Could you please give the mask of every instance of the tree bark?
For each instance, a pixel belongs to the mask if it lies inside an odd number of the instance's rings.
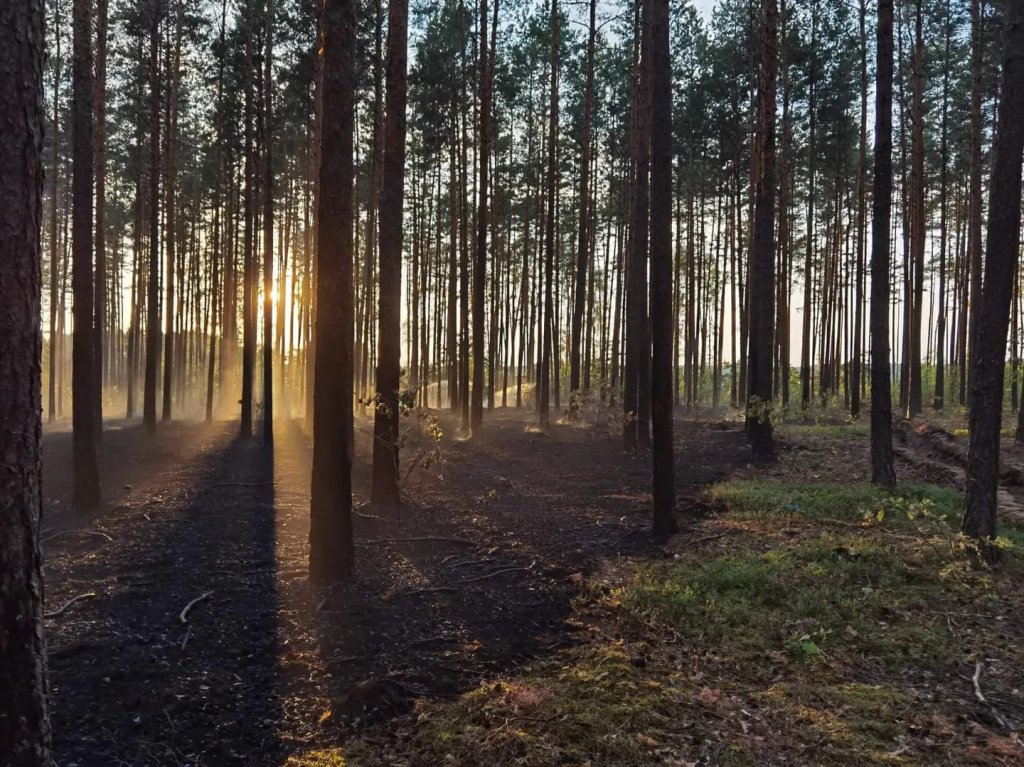
[[[41,382],[42,336],[40,330],[42,278],[41,226],[42,222],[43,56],[43,0],[6,0],[0,7],[0,106],[6,118],[0,123],[0,306],[4,306],[0,319],[0,568],[0,763],[12,767],[47,767],[51,764],[49,721],[46,708],[47,679],[42,610],[43,584],[39,541],[42,511],[41,474]]]
[[[380,193],[378,360],[376,375],[376,402],[374,422],[372,503],[385,513],[397,511],[400,502],[399,483],[399,414],[403,206],[404,202],[407,83],[407,40],[408,0],[390,0],[388,8],[388,27],[382,185]]]
[[[997,549],[991,542],[996,533],[997,492],[1001,420],[1008,320],[1017,267],[1021,213],[1021,165],[1024,152],[1024,10],[1019,2],[1008,3],[1004,20],[1005,40],[1002,67],[1002,80],[995,139],[983,283],[975,344],[971,358],[971,400],[965,507],[962,529],[965,534],[982,542],[982,554],[988,562],[996,559]]]
[[[675,476],[673,430],[673,346],[672,179],[672,133],[671,129],[672,81],[669,39],[669,0],[654,0],[647,17],[651,28],[651,83],[652,99],[651,132],[652,161],[651,174],[651,226],[650,249],[651,271],[651,301],[650,308],[653,346],[651,388],[653,438],[653,533],[662,538],[677,532],[675,516]],[[591,14],[593,30],[593,0]]]
[[[490,75],[488,39],[488,0],[480,0],[479,35],[479,52],[480,142],[478,154],[479,169],[475,251],[473,279],[472,310],[473,334],[472,338],[473,366],[470,411],[470,429],[472,435],[477,436],[482,425],[483,409],[484,372],[486,367],[484,341],[486,333],[484,308],[485,304],[486,282],[489,178],[489,164],[492,140],[491,133],[492,91]]]
[[[966,284],[968,289],[967,326],[967,353],[962,361],[962,366],[968,376],[961,383],[962,393],[966,385],[967,405],[971,405],[973,366],[969,361],[974,355],[980,318],[982,286],[982,172],[981,144],[982,140],[982,89],[984,45],[983,40],[982,0],[971,0],[971,73],[969,163],[969,190],[968,253],[967,264],[969,279]]]
[[[550,384],[552,363],[553,337],[555,330],[553,288],[554,275],[556,198],[558,170],[557,161],[557,137],[559,118],[558,74],[559,70],[559,33],[558,0],[551,0],[550,98],[550,104],[547,149],[547,209],[545,217],[544,309],[543,314],[541,370],[538,384],[540,392],[539,406],[539,418],[541,426],[545,428],[550,424]]]
[[[73,7],[72,178],[72,230],[73,336],[72,340],[73,474],[73,503],[77,508],[88,509],[98,506],[100,493],[96,453],[95,422],[95,353],[93,274],[93,64],[91,40],[92,0],[75,0]]]
[[[596,0],[590,0],[585,93],[581,143],[578,239],[575,279],[575,292],[572,318],[570,360],[570,392],[580,391],[581,379],[581,353],[583,318],[586,302],[587,280],[589,267],[591,235],[590,190],[592,117],[594,97],[596,31]]]
[[[102,432],[104,372],[107,288],[106,245],[106,76],[107,65],[108,0],[96,0],[96,43],[97,49],[94,84],[95,127],[94,134],[95,190],[96,199],[95,212],[95,260],[96,270],[94,331],[95,335],[94,363],[95,430],[97,441],[101,439]]]
[[[263,446],[271,446],[273,442],[273,266],[274,261],[273,242],[274,227],[273,123],[272,95],[273,91],[272,69],[273,47],[274,0],[266,0],[265,15],[265,42],[263,84],[263,189],[263,295]],[[278,312],[283,312],[285,308],[282,302],[278,307]]]
[[[776,179],[775,134],[778,11],[775,0],[763,0],[763,42],[758,127],[760,135],[757,142],[759,157],[754,219],[750,297],[750,337],[746,425],[755,455],[763,457],[774,453],[772,413],[773,393],[773,367],[775,304],[775,189]]]
[[[356,0],[324,0],[321,19],[322,95],[318,252],[317,257],[316,349],[314,379],[313,458],[311,487],[310,578],[314,583],[323,584],[345,580],[350,576],[353,562],[351,469],[353,448],[353,137],[354,132]]]
[[[651,10],[644,5],[642,9],[640,57],[635,76],[636,85],[632,132],[634,173],[626,291],[626,359],[624,381],[624,448],[628,450],[647,449],[650,444],[650,340],[647,287],[650,156],[651,77],[650,66],[650,26],[646,19]]]
[[[893,74],[893,0],[878,0],[875,119],[871,283],[871,440],[872,482],[887,487],[894,487],[896,483],[892,443],[892,414],[890,368],[889,310],[890,290],[890,235],[892,192],[892,96]]]
[[[156,430],[156,387],[158,374],[160,341],[160,307],[159,284],[160,259],[159,236],[159,208],[160,110],[160,76],[159,69],[160,23],[162,12],[162,0],[150,0],[150,43],[148,73],[150,90],[149,109],[150,136],[149,159],[149,256],[147,294],[146,345],[144,383],[143,419],[146,432],[152,435]]]

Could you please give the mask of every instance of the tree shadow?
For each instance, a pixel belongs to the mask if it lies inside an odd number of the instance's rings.
[[[102,519],[113,540],[100,546],[62,538],[46,554],[50,608],[79,591],[94,591],[97,596],[48,624],[54,754],[60,764],[277,764],[285,750],[276,729],[283,713],[277,683],[279,646],[273,453],[252,442],[224,439],[217,449],[204,452],[192,465],[178,465],[163,473],[156,502],[140,487]],[[174,438],[189,439],[187,428]],[[103,445],[120,438],[110,434]],[[198,598],[185,616],[182,611]]]

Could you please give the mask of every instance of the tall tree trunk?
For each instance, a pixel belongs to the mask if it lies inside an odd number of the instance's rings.
[[[356,0],[324,0],[320,25],[320,50],[322,73],[322,111],[319,180],[319,226],[317,259],[316,346],[314,381],[313,454],[311,487],[310,578],[317,585],[346,580],[350,575],[353,561],[351,468],[353,455],[353,135],[354,131]]]
[[[156,388],[159,364],[160,336],[160,307],[159,284],[160,258],[159,235],[159,193],[160,177],[159,170],[160,148],[160,74],[159,69],[160,23],[163,11],[162,0],[150,0],[151,4],[149,61],[148,66],[149,90],[149,134],[149,245],[147,297],[146,340],[143,417],[146,433],[153,434],[156,429]]]
[[[54,43],[53,108],[51,128],[51,154],[50,173],[52,178],[51,191],[50,232],[50,287],[48,392],[47,421],[52,424],[57,418],[57,380],[59,367],[57,321],[59,303],[58,294],[60,252],[58,230],[58,219],[60,188],[60,169],[58,148],[60,141],[60,86],[62,68],[60,25],[62,14],[57,0],[55,0],[53,33]]]
[[[254,115],[253,73],[254,61],[254,11],[250,0],[246,0],[244,72],[245,83],[244,106],[244,186],[243,301],[243,346],[241,398],[240,436],[245,440],[253,434],[253,400],[255,356],[255,294],[254,233],[255,223],[255,168],[253,127]]]
[[[482,425],[485,360],[485,311],[487,244],[489,175],[489,164],[492,140],[491,135],[492,90],[489,64],[488,31],[488,0],[480,0],[479,37],[479,52],[480,144],[478,154],[479,169],[475,251],[473,279],[473,334],[472,338],[473,354],[473,365],[470,416],[470,427],[472,435],[477,436]],[[492,322],[498,318],[492,316]]]
[[[864,276],[866,254],[867,202],[867,149],[868,47],[866,23],[867,9],[867,0],[859,0],[860,64],[860,111],[857,183],[855,302],[850,394],[850,411],[853,418],[859,418],[861,407],[861,380],[863,360],[862,343],[863,333]]]
[[[775,239],[774,235],[776,167],[775,160],[775,134],[778,12],[775,0],[763,0],[763,57],[761,71],[758,129],[759,172],[757,181],[751,275],[753,280],[750,286],[750,339],[746,425],[755,455],[766,456],[774,452],[772,415],[775,300]]]
[[[221,304],[218,300],[220,262],[222,258],[222,179],[223,175],[222,150],[224,138],[223,127],[223,94],[224,68],[226,52],[224,48],[227,16],[227,0],[222,0],[218,53],[218,66],[215,120],[215,180],[212,192],[213,222],[212,242],[211,309],[212,317],[209,345],[205,419],[208,423],[212,421],[215,377],[215,368],[218,332],[218,310]]]
[[[457,326],[458,288],[458,242],[457,167],[457,135],[456,102],[453,94],[451,105],[451,131],[449,139],[449,207],[450,211],[448,275],[446,338],[447,368],[447,381],[450,409],[454,414],[460,403],[459,390],[459,362]]]
[[[390,0],[388,8],[388,28],[386,78],[386,112],[384,126],[383,167],[380,207],[379,277],[380,281],[379,301],[378,364],[376,374],[376,402],[374,422],[372,503],[382,511],[392,513],[397,511],[400,502],[399,483],[399,417],[402,245],[405,168],[408,0]]]
[[[73,175],[72,180],[73,342],[72,356],[73,456],[73,503],[78,508],[89,509],[99,505],[100,492],[96,453],[95,424],[96,407],[95,398],[94,353],[95,349],[93,287],[93,62],[91,42],[92,0],[75,0],[73,7],[73,64],[72,125]]]
[[[262,187],[263,199],[263,334],[263,445],[270,446],[273,442],[273,264],[274,203],[273,198],[274,183],[273,166],[273,114],[272,103],[273,83],[272,76],[273,46],[274,0],[266,0],[265,15],[265,42],[263,84],[263,183]],[[285,312],[283,303],[278,306],[278,311]],[[285,263],[282,259],[282,272]]]
[[[805,265],[803,278],[804,286],[804,300],[801,357],[801,408],[805,410],[809,407],[812,393],[813,361],[812,347],[813,283],[813,256],[815,235],[816,161],[816,141],[817,117],[815,68],[817,53],[817,4],[811,4],[811,38],[809,86],[809,166],[808,170],[809,180]]]
[[[46,656],[43,632],[43,586],[40,535],[42,508],[41,475],[41,381],[42,337],[40,331],[42,275],[42,181],[44,16],[42,0],[6,0],[0,7],[0,108],[5,116],[0,125],[0,306],[4,306],[0,330],[0,499],[0,662],[0,764],[16,767],[43,767],[51,764],[49,721],[46,708],[47,684]]]
[[[875,118],[871,284],[871,438],[872,482],[887,487],[896,486],[892,441],[892,414],[890,368],[889,310],[890,290],[890,237],[892,190],[892,96],[893,74],[893,0],[878,0]]]
[[[581,344],[590,254],[590,201],[591,141],[594,94],[596,33],[596,0],[590,0],[586,79],[581,144],[580,175],[580,193],[577,253],[575,279],[575,291],[572,320],[570,356],[570,392],[579,392],[581,377]]]
[[[176,314],[175,307],[175,270],[177,254],[177,171],[176,161],[178,102],[180,75],[180,54],[183,12],[181,0],[177,0],[175,9],[174,54],[167,57],[170,63],[167,115],[165,204],[166,274],[166,310],[164,341],[164,359],[161,421],[170,421],[172,414],[172,397],[176,344],[174,323]]]
[[[103,417],[103,397],[104,373],[107,288],[106,244],[106,86],[108,21],[108,0],[96,0],[96,40],[97,52],[95,64],[94,92],[95,122],[94,135],[95,189],[96,200],[95,211],[95,266],[96,270],[94,331],[95,335],[94,366],[95,430],[97,441],[101,441]]]
[[[940,234],[939,257],[939,290],[936,333],[936,355],[933,406],[934,410],[942,410],[944,405],[946,361],[946,313],[948,222],[948,148],[948,105],[950,70],[950,51],[953,23],[948,1],[946,7],[942,97],[942,113],[940,147]]]
[[[651,271],[651,322],[653,346],[651,385],[653,440],[653,533],[662,538],[678,531],[675,516],[675,477],[673,431],[673,275],[672,252],[672,133],[671,129],[672,85],[669,33],[669,0],[654,0],[648,13],[648,23],[651,29],[651,145],[652,151],[650,249]],[[594,5],[591,1],[591,28],[593,36]]]
[[[969,361],[973,358],[980,318],[982,285],[982,164],[981,147],[983,126],[982,121],[983,58],[984,52],[982,6],[982,0],[971,0],[971,92],[970,99],[969,176],[968,253],[967,264],[969,279],[966,284],[968,291],[967,354],[962,362],[962,367],[968,373],[965,379],[962,375],[961,390],[966,386],[968,406],[973,392],[972,379],[974,367]]]
[[[544,308],[543,315],[541,367],[539,385],[540,394],[539,405],[539,417],[541,426],[546,428],[550,422],[550,385],[555,326],[554,321],[553,281],[554,276],[556,200],[558,169],[557,160],[557,138],[559,118],[559,104],[558,87],[560,30],[559,29],[558,0],[551,0],[550,107],[547,146],[547,208],[545,220]]]
[[[640,25],[641,48],[637,70],[634,76],[635,88],[632,137],[634,170],[627,280],[626,355],[624,390],[624,409],[627,415],[624,426],[624,446],[626,450],[646,449],[650,444],[649,420],[650,416],[650,340],[647,287],[649,179],[650,175],[651,55],[650,25],[645,16],[651,12],[645,4],[642,10],[643,18]]]
[[[912,107],[913,132],[912,139],[912,252],[913,290],[910,335],[910,353],[908,403],[908,413],[912,418],[921,412],[923,399],[921,334],[922,330],[925,242],[924,121],[925,116],[923,99],[924,81],[924,68],[923,17],[922,0],[917,0],[915,27],[915,42],[913,62]]]
[[[997,492],[1002,405],[1008,320],[1019,255],[1021,208],[1021,165],[1024,152],[1024,9],[1019,1],[1007,4],[1004,22],[1005,36],[1001,88],[994,148],[983,288],[975,344],[971,358],[972,382],[965,508],[962,530],[965,534],[982,542],[982,554],[988,562],[996,559],[997,549],[991,542],[996,533]]]

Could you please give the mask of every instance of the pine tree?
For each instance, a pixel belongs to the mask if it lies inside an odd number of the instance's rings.
[[[353,135],[354,131],[356,4],[354,0],[324,0],[320,25],[322,96],[321,146],[319,176],[320,231],[318,236],[316,322],[317,339],[314,378],[313,451],[310,540],[310,579],[321,584],[346,580],[351,574],[353,558],[352,517],[353,369]]]
[[[871,438],[872,482],[887,487],[896,486],[892,441],[892,413],[890,375],[889,305],[890,295],[890,226],[892,195],[892,96],[893,74],[893,0],[878,0],[874,160],[871,281]]]
[[[74,472],[73,503],[77,508],[90,509],[99,504],[100,492],[96,453],[95,420],[96,416],[94,358],[95,353],[93,275],[93,62],[91,38],[92,0],[75,0],[73,10],[72,171],[72,242],[74,314],[73,343],[73,466]]]
[[[0,122],[0,305],[4,306],[0,329],[0,498],[0,649],[0,764],[16,767],[42,767],[51,764],[49,719],[46,708],[47,682],[42,606],[43,587],[40,536],[42,508],[41,475],[41,376],[42,340],[40,329],[42,266],[41,244],[43,167],[43,5],[41,0],[6,0],[0,7],[0,109],[6,117]]]
[[[675,469],[673,435],[673,413],[672,210],[671,187],[672,164],[671,95],[672,77],[669,44],[669,0],[657,0],[651,4],[647,21],[651,30],[651,87],[652,99],[651,128],[651,219],[650,228],[652,360],[651,391],[653,438],[653,465],[654,535],[662,537],[678,532],[675,517]]]
[[[380,195],[379,300],[378,364],[376,377],[377,397],[374,420],[372,503],[383,511],[394,512],[400,503],[399,480],[399,417],[402,243],[406,154],[407,44],[408,0],[391,0],[388,7],[388,28],[382,186]]]
[[[971,360],[971,401],[965,506],[962,529],[965,534],[981,541],[983,556],[990,562],[996,558],[997,550],[991,542],[996,533],[997,492],[999,472],[1000,433],[1003,398],[1007,333],[1019,252],[1021,213],[1021,165],[1024,154],[1024,10],[1019,2],[1007,5],[1004,22],[1005,36],[993,164],[981,304]]]

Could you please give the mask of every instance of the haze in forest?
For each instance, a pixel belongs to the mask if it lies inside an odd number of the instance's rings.
[[[943,0],[0,0],[0,609],[0,767],[239,764],[296,767],[832,765],[1024,764],[1024,407],[1021,230],[1024,157],[1024,2]]]

